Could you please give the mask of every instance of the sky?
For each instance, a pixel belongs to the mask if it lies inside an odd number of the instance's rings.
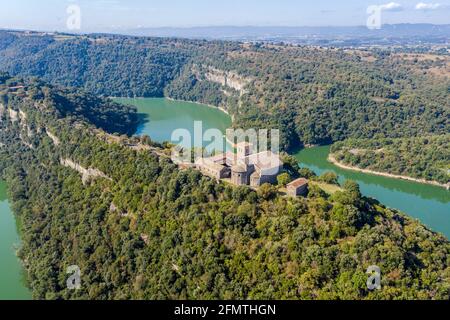
[[[68,21],[75,15],[82,32],[92,32],[149,27],[235,26],[346,26],[365,25],[368,18],[367,8],[372,5],[380,6],[382,23],[419,23],[450,24],[450,0],[393,0],[288,0],[97,0],[0,0],[0,28],[54,31],[71,31]]]

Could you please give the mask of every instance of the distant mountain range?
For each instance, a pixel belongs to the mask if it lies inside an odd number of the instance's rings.
[[[299,43],[332,44],[336,44],[340,43],[347,44],[350,40],[362,44],[369,42],[373,44],[382,43],[421,43],[433,43],[448,44],[450,37],[450,24],[444,25],[420,24],[397,24],[393,25],[384,25],[381,29],[375,30],[371,30],[364,26],[342,27],[271,27],[237,26],[196,27],[186,28],[173,28],[169,27],[161,28],[143,28],[118,31],[114,32],[128,35],[143,36],[174,37],[180,38],[234,40],[243,41],[278,41]]]
[[[427,24],[387,24],[378,29],[372,30],[364,26],[333,26],[308,27],[256,26],[227,26],[183,27],[169,27],[122,29],[111,29],[99,31],[86,31],[66,33],[62,32],[55,32],[61,34],[83,34],[100,35],[111,34],[128,36],[155,37],[238,41],[247,42],[258,42],[287,43],[305,45],[314,45],[343,47],[360,46],[427,46],[434,45],[450,48],[450,24],[441,25]],[[51,31],[35,31],[17,30],[15,31],[42,34],[56,34]],[[0,30],[9,31],[14,31],[1,28]]]

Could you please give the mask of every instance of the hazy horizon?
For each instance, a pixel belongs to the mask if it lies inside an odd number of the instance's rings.
[[[135,29],[174,28],[179,29],[225,27],[356,27],[365,25],[369,16],[368,8],[374,5],[381,8],[381,24],[427,24],[444,25],[450,23],[450,0],[423,1],[415,0],[382,1],[368,0],[349,0],[337,2],[318,0],[313,2],[300,0],[282,0],[278,1],[262,0],[248,0],[244,1],[230,0],[226,2],[213,2],[205,0],[188,1],[176,0],[153,0],[149,1],[139,0],[81,0],[73,1],[43,0],[38,2],[29,0],[19,0],[15,2],[0,0],[3,9],[0,13],[0,28],[7,29],[66,32],[71,29],[67,26],[67,19],[78,10],[80,15],[80,28],[76,31],[82,33],[115,31]]]

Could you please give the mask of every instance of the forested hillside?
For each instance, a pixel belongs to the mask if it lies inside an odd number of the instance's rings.
[[[37,79],[27,80],[16,78],[11,78],[9,74],[0,72],[0,84],[2,87],[0,99],[1,110],[4,111],[5,105],[8,104],[11,97],[26,98],[33,100],[43,99],[41,110],[45,110],[50,107],[59,117],[81,118],[109,132],[129,135],[135,133],[139,121],[136,108],[131,106],[126,106],[116,103],[109,99],[105,98],[99,98],[91,94],[75,88],[71,89],[67,89],[59,87],[44,86],[42,81]],[[35,88],[43,86],[42,91]]]
[[[428,136],[413,138],[387,139],[364,139],[362,140],[352,139],[337,143],[332,148],[332,152],[335,159],[341,163],[359,168],[399,175],[430,181],[435,181],[445,185],[450,184],[450,134],[439,136]]]
[[[82,36],[12,33],[0,31],[0,67],[14,74],[39,76],[53,83],[80,87],[97,94],[112,96],[168,96],[174,98],[202,102],[223,107],[234,116],[236,126],[247,128],[279,128],[282,132],[282,146],[286,151],[307,144],[324,144],[351,138],[395,138],[447,133],[450,129],[449,85],[450,61],[448,55],[403,53],[378,50],[352,50],[312,47],[280,46],[261,44],[245,44],[230,42],[213,42],[189,40],[98,35]]]
[[[179,170],[164,154],[164,150],[149,149],[144,152],[132,147],[127,138],[109,135],[95,128],[91,122],[92,118],[74,110],[69,93],[40,82],[22,83],[4,76],[0,86],[2,100],[0,140],[0,171],[7,180],[13,208],[21,222],[23,245],[20,251],[35,298],[146,299],[313,299],[448,299],[450,295],[450,244],[448,240],[401,213],[387,208],[373,200],[362,197],[357,184],[348,182],[332,195],[312,187],[307,198],[294,199],[281,196],[273,187],[265,186],[256,192],[246,187],[237,188],[216,182],[194,170]],[[66,268],[77,264],[82,270],[82,288],[76,292],[66,289]],[[382,269],[382,289],[368,292],[366,269],[376,264]],[[92,101],[81,97],[76,105],[81,110],[92,110]],[[17,92],[12,83],[19,84],[24,87]]]
[[[162,96],[164,87],[173,80],[182,66],[186,63],[188,43],[179,44],[176,40],[169,42],[157,39],[150,41],[121,37],[80,37],[62,36],[58,37],[15,34],[0,32],[0,70],[5,70],[15,75],[36,76],[55,84],[71,87],[81,87],[97,95],[130,97],[137,96]]]

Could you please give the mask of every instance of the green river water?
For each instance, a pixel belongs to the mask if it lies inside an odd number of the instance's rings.
[[[7,199],[6,188],[6,184],[0,180],[0,300],[23,300],[31,298],[31,294],[25,285],[24,274],[19,260],[16,255],[16,251],[21,242],[18,234],[18,227],[14,216],[10,209]]]
[[[311,168],[319,174],[325,171],[334,171],[339,175],[341,180],[350,179],[358,182],[364,195],[375,198],[387,206],[398,209],[419,220],[433,230],[443,233],[450,239],[450,192],[442,188],[413,182],[383,177],[341,169],[326,161],[330,147],[318,147],[304,150],[295,155],[302,166]],[[231,118],[219,110],[203,105],[193,103],[173,101],[166,99],[116,99],[116,101],[137,106],[142,121],[137,131],[137,135],[147,134],[154,140],[159,142],[170,141],[172,133],[175,129],[183,128],[193,132],[193,121],[202,121],[204,130],[215,127],[223,132],[231,125]],[[0,181],[0,300],[9,299],[31,299],[31,294],[25,286],[23,272],[15,253],[20,242],[16,222],[7,202],[5,184]]]
[[[417,219],[435,231],[443,233],[448,238],[450,238],[450,191],[440,187],[409,181],[385,177],[348,170],[342,169],[326,161],[330,150],[330,146],[325,146],[303,150],[295,155],[303,167],[307,167],[313,170],[318,174],[328,171],[332,171],[339,175],[341,182],[347,179],[356,180],[359,184],[363,194],[376,199],[386,206],[400,210]]]
[[[327,160],[330,147],[325,146],[305,149],[295,155],[302,167],[307,167],[320,174],[326,171],[333,171],[339,175],[341,180],[350,179],[358,182],[364,195],[375,198],[385,205],[389,207],[398,209],[419,220],[433,230],[443,233],[450,239],[450,192],[443,188],[409,181],[389,178],[342,169],[328,162]],[[193,132],[193,121],[203,121],[203,128],[217,128],[223,131],[230,126],[231,120],[229,116],[219,110],[203,105],[192,103],[173,101],[166,99],[141,99],[118,99],[119,102],[136,105],[143,121],[137,131],[137,135],[146,134],[157,142],[170,141],[173,130],[180,128],[185,128]]]
[[[138,128],[136,135],[148,135],[153,140],[158,142],[171,141],[172,132],[178,129],[186,129],[193,134],[194,130],[194,121],[202,121],[203,134],[207,129],[218,129],[224,133],[226,129],[231,126],[231,119],[228,115],[216,108],[189,102],[174,101],[162,98],[135,98],[131,99],[123,98],[119,98],[114,101],[126,104],[131,104],[137,107],[141,120],[141,124]]]

